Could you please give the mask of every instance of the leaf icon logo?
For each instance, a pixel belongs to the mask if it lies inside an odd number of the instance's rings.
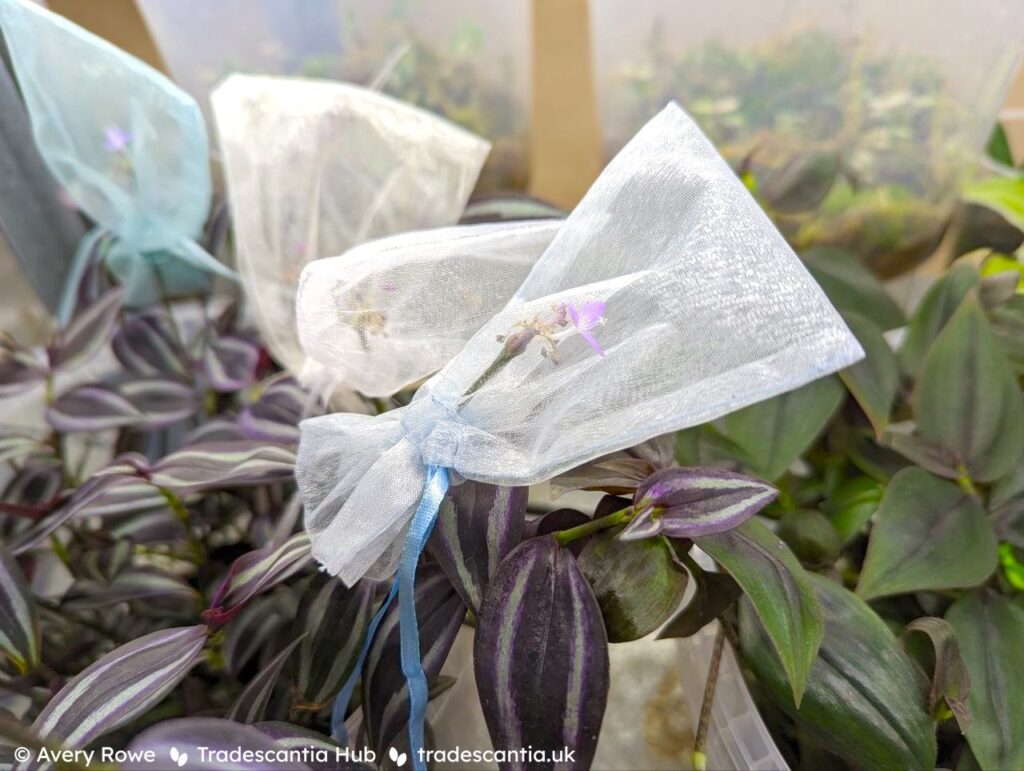
[[[175,747],[171,747],[170,752],[171,761],[175,762],[178,767],[183,767],[187,762],[188,758],[187,753],[181,752]]]
[[[399,767],[404,766],[407,761],[407,753],[400,753],[392,746],[389,750],[389,758]]]

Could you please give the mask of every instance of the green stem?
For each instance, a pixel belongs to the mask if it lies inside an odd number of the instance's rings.
[[[201,542],[196,539],[191,532],[189,512],[180,497],[168,488],[159,487],[157,488],[172,510],[182,523],[192,552],[193,560],[196,565],[202,565],[204,561],[204,548]]]
[[[554,534],[556,539],[560,545],[564,546],[571,542],[587,536],[595,532],[622,524],[631,520],[634,515],[633,505],[575,527],[560,531]]]
[[[707,757],[705,751],[707,737],[710,724],[711,713],[724,646],[725,638],[724,624],[720,619],[718,629],[716,633],[702,704],[697,733],[695,738],[692,756],[692,765],[695,771],[706,771],[707,765]]]

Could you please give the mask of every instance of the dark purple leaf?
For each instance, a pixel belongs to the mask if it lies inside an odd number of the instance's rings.
[[[922,617],[916,619],[905,627],[901,639],[906,648],[908,639],[914,632],[927,636],[934,652],[934,667],[929,679],[931,683],[928,704],[930,713],[936,720],[940,719],[943,704],[948,707],[956,719],[962,733],[967,734],[970,726],[971,718],[967,705],[968,696],[971,689],[970,677],[959,647],[955,629],[948,621],[935,617]]]
[[[276,761],[277,754],[282,750],[282,745],[265,733],[254,727],[223,719],[201,717],[176,719],[162,722],[145,730],[133,739],[128,749],[135,752],[151,751],[168,768],[180,768],[186,771],[223,771],[227,769],[238,771],[309,771],[310,766],[296,762]],[[206,748],[205,756],[199,753],[198,747]],[[179,761],[184,756],[184,762]]]
[[[170,489],[180,494],[237,486],[258,485],[290,479],[294,475],[295,451],[285,447],[247,440],[236,442],[214,442],[191,445],[167,456],[153,467],[152,480],[156,485]]]
[[[293,595],[287,592],[275,592],[255,598],[244,606],[224,629],[223,654],[227,670],[236,677],[260,652],[265,646],[269,648],[272,641],[280,639],[278,634],[285,634],[295,626],[295,604]]]
[[[208,340],[203,352],[202,367],[213,389],[217,391],[230,393],[247,387],[254,381],[259,355],[258,345],[240,336],[224,336]]]
[[[296,683],[305,708],[315,711],[325,706],[341,687],[354,667],[371,617],[376,586],[372,581],[362,580],[350,589],[340,580],[319,572],[313,579],[303,598],[299,614],[306,633],[300,651]]]
[[[441,505],[430,547],[441,566],[470,609],[477,614],[487,586],[502,560],[522,539],[528,495],[528,487],[503,487],[467,480],[451,487]]]
[[[178,352],[171,332],[168,326],[167,313],[145,312],[131,315],[123,320],[112,341],[112,351],[127,371],[140,377],[153,377],[168,376],[185,377],[186,369]]]
[[[148,634],[111,651],[70,680],[48,703],[33,724],[33,729],[46,739],[56,741],[68,748],[79,748],[129,722],[158,704],[185,676],[201,657],[208,628],[199,626],[166,629]]]
[[[107,292],[74,316],[68,325],[61,334],[58,342],[51,351],[50,358],[52,367],[56,370],[70,370],[86,362],[104,345],[110,340],[115,319],[121,307],[122,290],[118,288]]]
[[[34,599],[21,570],[14,558],[4,549],[0,547],[0,651],[18,675],[24,675],[32,671],[40,664],[40,628]]]
[[[717,618],[741,596],[742,591],[734,579],[726,573],[705,572],[694,563],[691,566],[696,584],[696,591],[684,609],[664,626],[657,635],[658,639],[691,637],[709,623]]]
[[[221,624],[233,617],[247,601],[258,594],[288,578],[301,570],[312,561],[309,538],[306,532],[295,535],[279,546],[270,545],[243,555],[232,564],[228,574],[211,603],[211,608],[203,613],[203,618],[209,623]]]
[[[90,579],[81,579],[75,582],[64,597],[62,607],[74,610],[92,610],[123,602],[159,597],[175,597],[188,600],[198,597],[196,591],[177,577],[165,574],[153,569],[140,568],[122,571],[109,582]]]
[[[667,468],[650,476],[638,487],[634,496],[635,517],[619,536],[622,540],[636,540],[662,535],[672,538],[691,538],[723,532],[739,526],[776,498],[778,491],[767,483],[736,473],[713,468]]]
[[[148,379],[122,383],[119,387],[119,391],[143,416],[137,427],[151,429],[169,426],[193,415],[198,407],[195,395],[187,385],[172,380]]]
[[[591,517],[580,511],[569,508],[560,508],[549,512],[528,522],[524,531],[524,538],[531,538],[550,534],[575,527],[590,521]],[[581,553],[590,537],[584,537],[573,540],[567,547],[577,556]]]
[[[915,434],[890,428],[881,436],[881,444],[890,448],[915,464],[939,476],[956,480],[961,473],[957,468],[962,462],[955,452],[937,443]]]
[[[590,768],[605,709],[609,682],[608,643],[598,603],[570,551],[548,536],[526,541],[506,557],[487,591],[480,615],[474,647],[474,668],[482,707],[495,749],[511,750],[526,747],[558,754],[566,747],[575,752],[573,763],[557,764],[559,768]],[[543,765],[509,762],[507,768],[555,768],[554,762]]]
[[[228,715],[229,719],[248,724],[259,721],[264,715],[275,685],[281,672],[295,648],[304,639],[300,637],[289,644],[274,657],[249,683],[234,703]]]
[[[64,433],[81,432],[92,432],[129,426],[141,423],[144,419],[143,413],[124,396],[109,386],[97,383],[79,386],[57,398],[46,411],[47,421],[57,430]]]
[[[400,660],[398,603],[393,603],[381,624],[366,661],[363,677],[363,713],[371,746],[380,758],[407,724],[409,709],[408,691]],[[436,680],[452,646],[466,612],[466,606],[442,570],[434,564],[426,564],[419,567],[415,590],[416,615],[418,620],[422,666],[429,686]]]

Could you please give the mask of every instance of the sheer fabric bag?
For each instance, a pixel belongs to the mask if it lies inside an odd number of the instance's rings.
[[[426,481],[444,468],[470,479],[503,485],[526,485],[540,482],[589,460],[667,432],[696,425],[799,386],[856,362],[864,353],[835,310],[737,178],[687,115],[674,103],[653,119],[612,161],[562,227],[508,305],[487,322],[439,373],[424,384],[408,406],[376,417],[334,414],[303,421],[297,470],[314,556],[349,585],[364,575],[382,579],[396,570],[402,542]]]
[[[34,139],[44,160],[72,200],[97,226],[83,240],[69,272],[58,315],[64,321],[70,315],[81,276],[93,252],[102,254],[107,266],[124,287],[124,303],[137,306],[150,304],[164,297],[206,290],[210,272],[231,276],[231,272],[195,242],[207,218],[211,197],[207,133],[199,108],[192,98],[151,67],[58,15],[26,0],[0,0],[0,21],[15,74],[30,117]]]
[[[263,338],[277,361],[312,384],[328,376],[303,353],[296,328],[296,294],[303,267],[317,258],[341,255],[359,243],[404,231],[454,224],[461,214],[490,147],[486,141],[434,115],[371,90],[337,82],[233,74],[214,91],[212,99],[235,229],[238,268]]]
[[[299,336],[306,354],[337,382],[343,382],[370,397],[386,397],[442,368],[477,330],[508,302],[560,228],[560,220],[531,221],[473,225],[407,233],[363,244],[338,257],[316,260],[303,269],[296,306]]]

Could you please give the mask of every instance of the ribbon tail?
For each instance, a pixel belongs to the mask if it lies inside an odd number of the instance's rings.
[[[413,516],[403,550],[398,574],[392,584],[389,593],[371,621],[356,664],[334,701],[331,720],[332,734],[339,743],[347,746],[348,742],[345,714],[379,626],[396,596],[399,600],[400,655],[403,674],[406,678],[410,701],[408,726],[413,769],[422,771],[426,768],[420,753],[423,745],[425,715],[428,698],[428,689],[421,662],[414,590],[417,564],[435,524],[440,506],[449,487],[449,474],[446,468],[429,466],[423,496]]]
[[[239,277],[237,273],[229,268],[191,239],[183,238],[176,244],[174,254],[183,261],[197,268],[237,281]]]
[[[428,694],[426,678],[422,668],[414,590],[416,570],[420,556],[435,525],[439,509],[449,486],[449,472],[445,467],[429,466],[423,497],[413,517],[403,550],[398,575],[399,593],[400,647],[402,670],[407,682],[409,697],[409,712],[408,731],[411,757],[414,771],[425,771],[426,766],[421,754],[424,740],[424,725]]]
[[[75,307],[78,289],[86,270],[90,263],[90,258],[99,242],[108,234],[104,228],[98,227],[92,230],[81,239],[73,257],[65,279],[57,310],[57,319],[59,327],[64,328],[70,320]]]

